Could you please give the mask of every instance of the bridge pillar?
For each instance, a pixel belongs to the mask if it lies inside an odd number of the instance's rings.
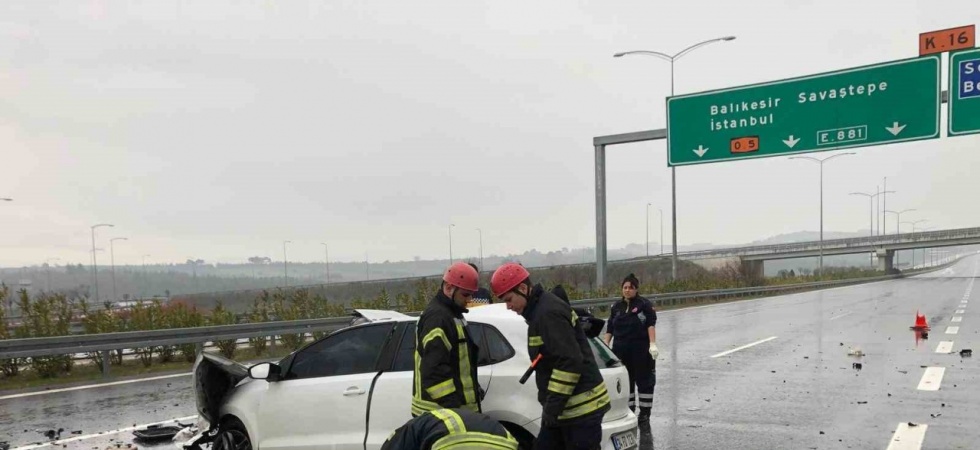
[[[740,259],[741,268],[743,275],[752,280],[760,280],[765,277],[764,268],[764,260],[752,260]]]
[[[879,249],[876,252],[878,259],[878,269],[886,273],[886,274],[890,274],[895,271],[893,261],[894,263],[894,258],[895,250]]]

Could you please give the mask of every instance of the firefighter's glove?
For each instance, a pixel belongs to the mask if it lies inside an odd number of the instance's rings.
[[[656,343],[650,343],[649,349],[649,353],[651,356],[653,360],[654,360],[658,359],[659,353],[658,347],[657,347]]]
[[[549,396],[549,398],[545,401],[542,416],[542,425],[548,427],[553,427],[558,426],[558,417],[561,413],[567,400],[567,397]]]

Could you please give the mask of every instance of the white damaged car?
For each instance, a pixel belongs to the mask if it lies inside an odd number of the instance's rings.
[[[393,431],[411,419],[410,408],[414,366],[413,354],[417,318],[391,311],[357,310],[358,324],[339,330],[300,349],[276,363],[260,363],[249,368],[216,355],[204,354],[198,358],[194,371],[198,411],[210,428],[192,439],[185,447],[197,448],[210,443],[214,449],[304,450],[308,449],[377,450]],[[530,450],[540,429],[541,408],[534,383],[518,383],[531,362],[527,352],[527,326],[523,318],[508,310],[502,304],[474,307],[464,316],[479,350],[478,377],[487,394],[482,402],[483,413],[503,424],[520,442],[521,448]],[[603,418],[603,450],[628,450],[638,447],[637,417],[628,408],[628,378],[626,369],[601,340],[594,338],[590,341],[611,399],[611,408]]]

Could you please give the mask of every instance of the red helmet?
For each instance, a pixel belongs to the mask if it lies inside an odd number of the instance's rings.
[[[499,267],[492,276],[491,281],[491,288],[493,295],[499,298],[519,285],[530,276],[529,272],[522,266],[516,263],[508,263]]]
[[[443,281],[452,286],[474,292],[478,290],[479,273],[471,266],[464,262],[457,262],[450,266],[446,271],[443,277]]]

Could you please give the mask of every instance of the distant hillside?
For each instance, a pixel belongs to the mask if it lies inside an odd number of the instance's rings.
[[[264,256],[250,257],[251,263],[233,264],[212,263],[202,260],[181,263],[140,266],[116,266],[114,278],[109,266],[101,264],[98,269],[100,301],[114,299],[119,300],[200,293],[274,288],[285,285],[283,263]],[[83,264],[65,265],[0,269],[0,281],[16,289],[24,288],[34,292],[45,290],[78,292],[82,295],[95,296],[91,267]],[[450,263],[447,259],[427,260],[417,259],[409,261],[353,262],[330,262],[330,284],[399,278],[411,278],[439,275]],[[491,270],[504,262],[517,261],[529,267],[544,267],[588,263],[594,263],[594,247],[542,251],[534,249],[518,254],[504,256],[494,255],[485,257],[481,270]],[[289,286],[325,284],[327,267],[321,262],[288,262]],[[763,245],[818,240],[819,232],[799,231],[737,245],[701,243],[679,247],[682,252],[746,245]],[[818,266],[816,258],[768,262],[766,266],[766,275],[774,275],[781,269],[812,269]],[[645,256],[647,247],[642,244],[630,244],[624,247],[609,250],[608,257],[611,261]],[[862,266],[870,263],[866,254],[825,258],[825,264],[831,266]],[[832,239],[865,236],[867,232],[825,232],[825,239]],[[651,242],[650,251],[659,253],[660,244]],[[466,260],[480,265],[480,261],[471,258]]]

